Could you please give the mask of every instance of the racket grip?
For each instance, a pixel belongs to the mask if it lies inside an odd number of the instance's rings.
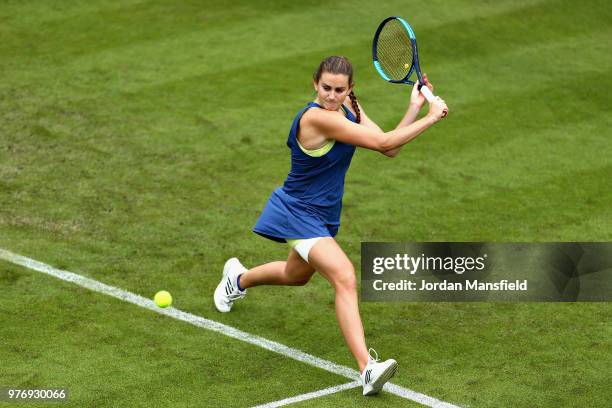
[[[435,99],[435,97],[431,91],[427,86],[421,84],[420,88],[420,92],[422,93],[429,103],[432,103]],[[442,116],[443,118],[447,116],[448,112],[447,110],[444,110]]]
[[[421,85],[420,88],[420,92],[422,93],[429,103],[432,103],[435,99],[435,97],[431,91],[427,86],[423,85]]]

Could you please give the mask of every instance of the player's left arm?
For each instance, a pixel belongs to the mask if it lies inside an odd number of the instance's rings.
[[[418,84],[415,84],[412,90],[409,107],[401,121],[400,121],[396,127],[398,129],[409,125],[414,122],[426,100],[422,93],[419,91]],[[389,157],[394,157],[398,154],[402,147],[402,146],[393,149],[382,153]],[[423,74],[422,78],[426,86],[433,92],[433,85],[428,81],[427,74]]]
[[[381,128],[374,121],[369,118],[361,106],[358,101],[358,105],[360,109],[361,115],[361,124],[370,128],[383,132]],[[402,146],[391,150],[380,152],[389,158],[395,157],[400,150]]]
[[[371,129],[384,133],[380,126],[368,117],[359,101],[356,101],[360,111],[360,124]],[[386,151],[381,153],[389,157],[394,157],[399,151],[400,147],[392,150]],[[353,108],[352,103],[346,104],[353,114],[356,115]]]
[[[396,127],[398,129],[409,125],[413,123],[425,102],[425,98],[419,90],[416,83],[412,90],[409,107],[401,121],[400,121]],[[361,118],[360,124],[377,131],[384,132],[379,125],[369,118],[359,101],[356,102],[360,110]],[[398,154],[402,147],[402,146],[393,149],[381,152],[383,154],[388,157],[393,158]],[[423,74],[423,80],[426,86],[433,92],[433,85],[428,81],[427,74]],[[349,110],[355,114],[352,103],[348,103]]]
[[[372,129],[377,130],[384,133],[384,131],[372,120],[368,117],[358,100],[357,103],[360,110],[361,120],[360,124],[364,126],[368,127]]]
[[[380,132],[383,133],[385,132],[373,121],[368,117],[358,99],[357,104],[359,108],[360,114],[360,122],[359,124]],[[347,97],[345,102],[345,106],[352,112],[354,116],[357,116],[351,100]]]

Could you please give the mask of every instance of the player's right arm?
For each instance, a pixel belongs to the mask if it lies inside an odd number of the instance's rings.
[[[385,152],[404,145],[412,140],[443,117],[446,104],[440,99],[430,105],[428,114],[422,118],[406,126],[386,132],[357,124],[347,120],[336,112],[329,111],[322,109],[311,109],[302,117],[311,126],[327,138],[381,152]]]

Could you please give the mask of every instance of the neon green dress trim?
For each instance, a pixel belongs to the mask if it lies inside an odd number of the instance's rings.
[[[305,148],[296,140],[299,147],[302,151],[303,152],[309,156],[314,157],[320,157],[324,155],[330,151],[333,147],[336,141],[332,139],[327,141],[326,144],[321,147],[317,149],[310,150]]]
[[[335,140],[328,140],[322,147],[315,149],[310,150],[303,147],[296,138],[297,143],[301,151],[309,156],[314,157],[322,157],[332,149],[335,143]],[[348,115],[346,106],[341,105],[346,117]]]

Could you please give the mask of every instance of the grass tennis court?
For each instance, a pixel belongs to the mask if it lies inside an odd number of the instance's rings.
[[[317,274],[306,287],[257,287],[227,315],[215,311],[211,298],[226,259],[237,255],[247,267],[286,257],[287,249],[250,232],[270,192],[282,183],[290,167],[286,138],[295,113],[314,96],[310,79],[320,60],[329,55],[349,56],[355,67],[355,92],[369,116],[388,131],[403,117],[411,88],[382,82],[371,65],[371,38],[380,20],[399,14],[411,22],[417,36],[422,67],[451,110],[449,117],[409,144],[393,159],[359,148],[347,175],[342,224],[337,239],[359,270],[361,241],[610,241],[612,237],[610,112],[612,11],[604,1],[427,2],[419,5],[398,1],[371,2],[191,1],[7,1],[0,3],[0,248],[151,298],[160,288],[172,292],[175,307],[355,369],[335,319],[333,289]],[[345,383],[348,379],[268,351],[155,313],[0,260],[0,363],[0,387],[68,387],[71,399],[61,406],[254,406]],[[400,365],[393,383],[462,407],[604,407],[610,401],[612,309],[608,303],[361,303],[367,342],[385,358],[396,358]],[[421,405],[388,393],[365,399],[357,388],[292,405],[298,407],[416,407]]]

